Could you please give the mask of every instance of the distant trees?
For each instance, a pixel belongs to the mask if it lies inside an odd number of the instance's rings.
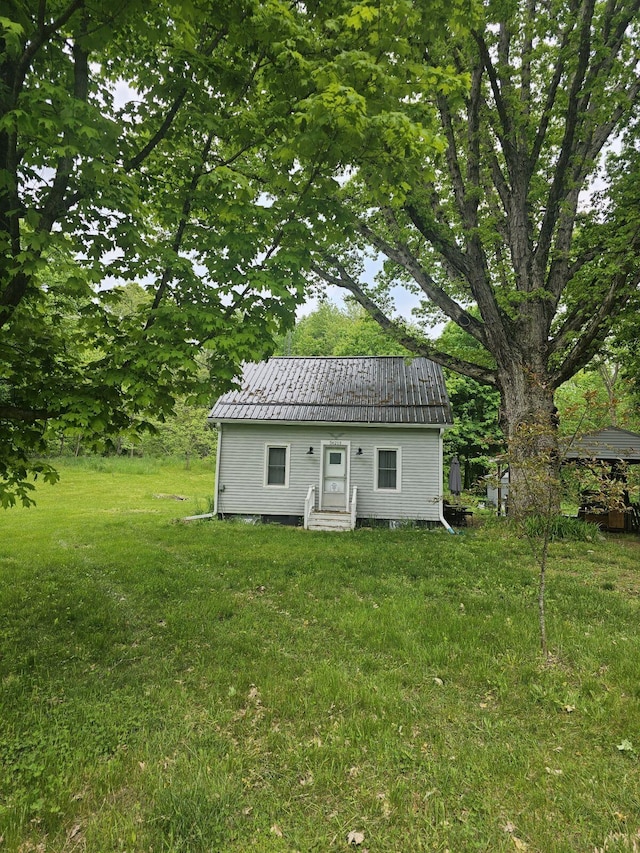
[[[277,354],[295,356],[410,355],[408,351],[382,330],[366,311],[352,301],[342,308],[331,302],[323,299],[315,309],[298,319],[293,329],[278,340]]]

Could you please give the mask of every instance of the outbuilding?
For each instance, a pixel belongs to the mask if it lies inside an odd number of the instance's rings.
[[[453,421],[441,367],[425,358],[406,360],[401,357],[286,357],[245,365],[237,389],[219,397],[208,418],[219,429],[214,513],[219,517],[237,516],[301,524],[312,529],[353,529],[357,524],[411,522],[446,525],[442,512],[443,454],[443,432]]]
[[[626,483],[628,466],[640,464],[640,434],[613,426],[609,426],[598,431],[587,434],[572,440],[563,450],[563,459],[570,462],[595,465],[609,469],[609,479]],[[614,507],[598,506],[598,500],[589,492],[582,496],[578,516],[596,524],[605,530],[619,532],[623,531],[635,533],[640,532],[640,505],[630,499],[629,492],[625,486],[621,504]]]

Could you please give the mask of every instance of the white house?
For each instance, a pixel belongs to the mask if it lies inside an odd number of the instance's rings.
[[[442,435],[453,420],[441,368],[424,357],[406,361],[401,357],[319,357],[315,358],[277,358],[244,367],[239,389],[219,397],[208,418],[218,429],[217,479],[214,512],[218,517],[243,516],[294,523],[317,529],[352,529],[357,523],[414,521],[447,525],[442,514]]]

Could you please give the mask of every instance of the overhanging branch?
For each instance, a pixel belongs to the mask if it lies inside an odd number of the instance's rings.
[[[611,326],[611,318],[619,313],[624,307],[632,291],[640,285],[640,274],[633,252],[614,277],[608,290],[595,312],[591,316],[579,311],[574,311],[564,324],[560,332],[550,344],[550,351],[560,352],[568,343],[570,335],[577,332],[579,336],[569,350],[563,362],[552,377],[553,386],[558,387],[588,363],[594,354],[594,348],[601,338]],[[637,251],[640,243],[640,229],[636,229],[631,241],[631,247]],[[628,297],[623,296],[626,290]]]
[[[359,229],[363,236],[390,259],[409,272],[428,298],[450,318],[482,344],[486,346],[486,338],[483,326],[478,320],[467,312],[441,288],[436,283],[433,279],[421,266],[407,247],[403,245],[392,245],[373,231],[369,226],[362,224]]]
[[[312,271],[327,283],[347,290],[389,336],[416,355],[428,358],[435,362],[456,372],[467,376],[481,383],[496,386],[495,371],[455,357],[438,349],[428,340],[415,335],[402,323],[389,317],[362,289],[349,273],[334,257],[327,261],[338,273],[333,274],[317,263],[312,264]]]
[[[168,109],[161,124],[149,140],[146,145],[124,163],[124,172],[132,172],[140,166],[166,137],[182,104],[188,92],[187,84],[183,84]],[[204,58],[210,57],[228,33],[228,29],[224,26],[201,52]]]

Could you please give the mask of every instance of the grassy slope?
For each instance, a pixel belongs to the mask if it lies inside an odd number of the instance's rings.
[[[174,518],[205,509],[213,474],[205,467],[187,472],[171,465],[150,467],[137,461],[65,467],[61,485],[41,488],[37,509],[9,511],[0,516],[0,773],[0,833],[6,850],[346,851],[348,832],[361,831],[368,851],[552,851],[631,850],[640,825],[640,664],[638,540],[554,546],[548,598],[549,634],[556,665],[543,668],[537,652],[535,572],[524,545],[496,528],[454,537],[440,532],[363,530],[344,535],[227,523],[175,524]],[[159,494],[190,496],[181,504]]]

